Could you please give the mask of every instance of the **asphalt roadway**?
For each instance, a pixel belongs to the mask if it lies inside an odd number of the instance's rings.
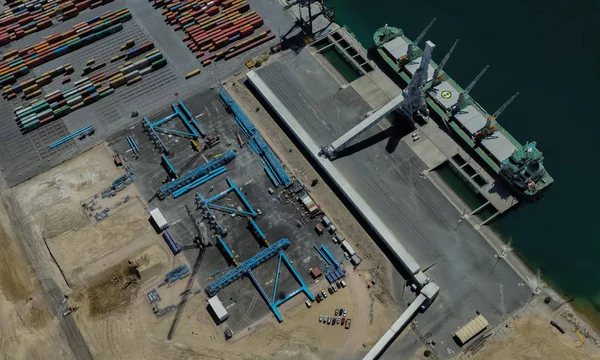
[[[397,358],[397,354],[414,354],[422,345],[422,341],[411,341],[417,331],[425,340],[434,340],[437,344],[435,349],[441,358],[449,357],[460,350],[451,337],[453,333],[480,312],[494,325],[499,323],[509,314],[526,304],[531,294],[515,271],[502,261],[496,265],[495,252],[483,237],[467,222],[458,223],[461,214],[428,179],[421,179],[418,174],[427,168],[406,144],[395,135],[387,123],[373,128],[359,139],[344,155],[333,163],[353,187],[357,190],[413,256],[423,269],[433,265],[426,273],[442,288],[437,300],[424,314],[418,316],[414,332],[405,331],[388,350],[383,358]],[[340,85],[306,49],[298,54],[291,53],[256,71],[317,144],[327,145],[363,119],[370,107],[351,86],[340,90]],[[394,276],[394,292],[398,302],[404,305],[414,297],[408,291],[404,294],[404,280],[397,272]]]

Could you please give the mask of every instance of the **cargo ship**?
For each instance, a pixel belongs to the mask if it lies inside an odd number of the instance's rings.
[[[441,66],[431,61],[428,71],[428,82],[426,86],[426,101],[430,110],[430,116],[443,123],[448,132],[469,148],[471,153],[479,157],[485,166],[507,183],[517,196],[529,200],[538,199],[554,181],[543,165],[544,156],[537,146],[536,142],[527,142],[524,146],[519,142],[505,129],[495,119],[516,96],[516,94],[492,116],[468,94],[470,90],[485,71],[487,66],[465,90],[443,71],[443,65],[449,56],[442,60]],[[401,29],[385,25],[374,33],[375,49],[389,72],[400,82],[402,87],[407,85],[418,68],[422,51],[414,42],[406,37]],[[424,36],[424,31],[416,42]]]

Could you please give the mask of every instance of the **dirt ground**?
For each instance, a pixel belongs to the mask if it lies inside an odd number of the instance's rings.
[[[471,351],[469,343],[465,347],[465,353],[459,358],[478,360],[502,360],[506,359],[517,360],[539,359],[556,360],[600,360],[600,350],[593,338],[583,337],[583,332],[570,308],[564,307],[554,310],[555,306],[544,304],[543,299],[546,295],[537,297],[523,309],[504,324],[497,327],[490,332],[484,346],[478,351]],[[566,333],[562,334],[556,329],[550,325],[550,321],[555,321]]]
[[[0,269],[0,359],[47,359],[50,352],[58,358],[65,359],[73,359],[70,350],[61,337],[54,316],[42,298],[38,284],[26,261],[21,252],[16,234],[7,216],[4,206],[0,205]]]
[[[370,258],[366,259],[360,272],[348,274],[348,287],[309,309],[304,304],[304,298],[299,295],[280,308],[286,320],[279,325],[271,315],[251,326],[228,344],[223,337],[224,326],[215,325],[206,308],[206,297],[202,292],[189,298],[172,341],[166,340],[175,312],[156,318],[145,294],[163,280],[164,274],[182,261],[180,257],[173,258],[166,246],[150,227],[145,206],[137,196],[135,183],[112,199],[96,199],[95,208],[111,207],[109,217],[97,222],[91,212],[81,207],[123,173],[113,165],[109,148],[101,145],[8,191],[10,197],[22,213],[18,228],[26,226],[37,253],[45,252],[47,256],[36,256],[35,269],[61,283],[69,297],[69,304],[80,308],[72,314],[93,358],[106,359],[202,358],[207,359],[304,359],[343,358],[373,344],[398,316],[397,307],[383,306],[376,299],[373,306],[375,322],[369,322],[371,301],[374,297],[393,301],[381,293],[381,286],[376,290],[366,288],[365,279],[376,275],[383,283],[386,272],[370,265]],[[20,323],[20,326],[1,326],[3,358],[45,358],[40,354],[63,353],[65,360],[72,357],[68,345],[61,335],[57,319],[40,296],[36,296],[36,281],[23,260],[15,267],[16,256],[3,251],[0,266],[2,291],[0,317],[2,324]],[[318,323],[318,315],[332,315],[336,307],[346,307],[354,323],[350,330]],[[178,303],[184,280],[171,287],[159,289],[163,300],[160,307]],[[335,215],[331,218],[341,228],[348,221],[347,233],[357,233],[360,228],[349,215]],[[1,238],[18,254],[18,241],[11,241],[8,235]],[[316,174],[307,174],[308,164],[304,164],[306,169],[299,168],[305,182]],[[336,198],[322,186],[323,196],[331,202]],[[257,292],[253,306],[266,306]],[[131,197],[127,203],[122,203],[125,196]]]

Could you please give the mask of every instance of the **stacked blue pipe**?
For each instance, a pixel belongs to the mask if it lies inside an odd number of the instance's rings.
[[[127,136],[126,139],[131,148],[135,155],[139,153],[139,149],[136,142],[135,141],[131,136]]]
[[[175,180],[164,185],[158,190],[157,195],[161,200],[175,191],[180,189],[212,171],[235,159],[236,155],[233,151],[227,151],[227,152],[209,162],[189,171]]]
[[[178,245],[169,231],[170,230],[165,230],[162,234],[163,238],[174,255],[176,255],[181,252],[181,247]]]
[[[239,106],[231,97],[225,89],[221,87],[219,94],[226,106],[234,115],[234,117],[240,126],[244,134],[248,139],[249,146],[264,160],[265,166],[265,171],[276,187],[282,184],[287,187],[292,183],[290,178],[279,161],[250,120]]]
[[[66,136],[50,144],[49,147],[51,149],[56,147],[76,137],[81,135],[90,133],[94,130],[92,126],[88,126]]]

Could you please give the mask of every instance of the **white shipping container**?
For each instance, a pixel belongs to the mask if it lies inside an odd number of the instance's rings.
[[[348,243],[348,242],[344,240],[341,244],[342,247],[344,251],[345,251],[351,256],[355,255],[356,252],[355,251]]]
[[[156,208],[150,212],[152,219],[157,226],[161,231],[164,230],[169,227],[169,226],[165,218],[161,212],[158,208]]]
[[[228,312],[222,304],[217,295],[208,300],[208,302],[212,310],[220,322],[225,321],[229,316]]]

